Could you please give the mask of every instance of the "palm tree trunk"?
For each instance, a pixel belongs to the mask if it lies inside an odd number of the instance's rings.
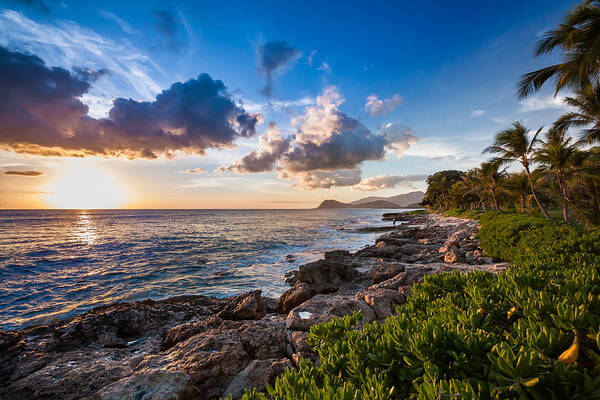
[[[531,190],[534,198],[536,202],[542,213],[546,219],[550,219],[549,215],[539,200],[533,185],[531,174],[528,165],[524,164],[524,168],[526,172]]]
[[[562,203],[563,217],[565,222],[569,222],[570,217],[568,207],[568,199],[566,182],[562,173],[559,177],[559,181],[561,192],[563,199]]]
[[[494,209],[501,211],[500,207],[499,207],[495,192],[495,190],[494,189],[490,189],[492,196],[495,208]]]

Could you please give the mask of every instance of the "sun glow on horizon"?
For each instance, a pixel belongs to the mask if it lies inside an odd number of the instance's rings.
[[[50,206],[54,208],[69,209],[103,209],[118,208],[124,205],[127,199],[127,193],[115,177],[108,172],[95,166],[74,164],[54,181],[50,183],[46,189],[45,202]]]

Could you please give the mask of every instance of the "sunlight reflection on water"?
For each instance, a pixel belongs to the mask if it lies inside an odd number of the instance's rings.
[[[40,210],[14,211],[2,210],[0,214],[0,328],[17,328],[79,313],[98,305],[119,301],[133,301],[149,298],[158,299],[176,295],[191,294],[226,296],[261,288],[266,295],[275,297],[285,290],[284,273],[303,263],[320,258],[324,251],[335,249],[356,250],[373,242],[375,235],[353,233],[339,228],[381,225],[381,210],[67,210]],[[287,254],[295,255],[296,263],[284,262]]]

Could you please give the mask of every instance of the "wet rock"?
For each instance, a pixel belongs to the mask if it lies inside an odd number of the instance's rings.
[[[198,394],[190,384],[190,377],[186,374],[179,372],[156,371],[151,373],[141,373],[130,376],[113,383],[97,392],[89,399],[92,400],[191,400],[195,399]]]
[[[286,320],[286,327],[291,330],[308,331],[311,326],[318,323],[326,322],[335,317],[340,317],[351,314],[356,311],[362,311],[362,323],[367,323],[373,321],[376,317],[374,311],[362,300],[356,299],[352,296],[336,295],[317,295],[290,311]]]
[[[272,384],[276,378],[284,372],[287,367],[293,366],[289,359],[285,358],[283,359],[253,360],[248,366],[235,376],[224,392],[223,397],[231,395],[233,399],[240,399],[244,393],[244,389],[250,389],[254,387],[260,391],[264,390],[267,384]]]
[[[296,257],[294,256],[295,255],[290,254],[286,255],[285,260],[285,261],[289,263],[294,263],[296,261]]]
[[[311,295],[311,291],[309,285],[302,282],[289,289],[281,295],[277,301],[277,311],[283,313],[287,314],[292,309],[301,304],[306,300],[310,299]]]
[[[402,264],[385,262],[379,265],[378,265],[373,269],[372,276],[372,283],[376,284],[391,278],[397,275],[405,270],[405,268]]]
[[[414,242],[411,239],[386,236],[382,236],[376,239],[376,244],[382,242],[383,242],[388,245],[403,246],[401,245],[412,243]]]
[[[21,334],[17,332],[11,331],[6,331],[0,330],[0,352],[5,353],[3,352],[8,352],[20,342],[21,338]]]
[[[261,296],[262,290],[256,290],[254,291],[248,292],[241,295],[232,300],[222,311],[217,314],[217,316],[223,319],[239,320],[260,319],[266,315],[266,305]]]

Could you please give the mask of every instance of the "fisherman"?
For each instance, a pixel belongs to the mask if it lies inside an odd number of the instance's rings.
[[[395,216],[394,216],[393,221],[393,225],[395,228],[396,222],[397,220]]]

